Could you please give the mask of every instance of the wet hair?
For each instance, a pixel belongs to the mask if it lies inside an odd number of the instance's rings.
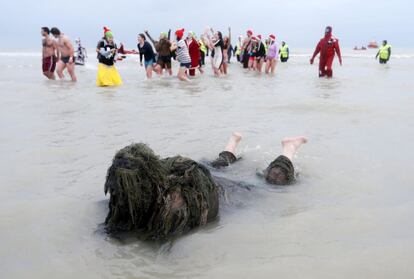
[[[272,162],[271,162],[267,168],[264,173],[265,174],[265,178],[268,183],[276,185],[287,185],[293,183],[295,179],[294,174],[294,169],[293,165],[290,160],[286,157],[282,156],[279,156],[279,157]]]
[[[140,36],[145,42],[146,38],[145,35],[142,33],[138,34],[139,38]]]
[[[41,27],[41,30],[46,33],[49,34],[50,34],[50,29],[47,27]]]
[[[54,28],[51,28],[50,33],[52,33],[54,35],[60,35],[61,34],[60,30],[56,27],[52,27]]]
[[[223,42],[223,37],[221,32],[219,31],[217,31],[217,33],[219,40],[222,40]]]

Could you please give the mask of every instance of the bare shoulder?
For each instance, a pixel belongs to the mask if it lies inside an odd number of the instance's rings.
[[[64,42],[70,42],[69,38],[67,37],[69,36],[67,36],[63,34],[62,33],[61,40]]]

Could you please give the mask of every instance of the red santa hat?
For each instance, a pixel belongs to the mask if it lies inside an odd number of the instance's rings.
[[[277,40],[276,39],[275,35],[271,34],[270,33],[269,38],[273,41]]]
[[[248,29],[247,32],[248,33],[246,34],[253,35],[253,31],[250,29]]]
[[[183,37],[185,29],[184,28],[176,30],[175,34],[179,40]]]
[[[259,33],[259,35],[257,35],[257,37],[260,41],[262,38],[262,37]]]
[[[106,33],[107,32],[111,30],[107,27],[105,26],[103,27],[104,33],[104,38]]]

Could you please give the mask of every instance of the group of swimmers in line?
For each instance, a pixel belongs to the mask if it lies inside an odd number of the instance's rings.
[[[224,36],[220,31],[215,31],[211,28],[207,28],[198,40],[194,32],[190,31],[186,34],[184,29],[175,30],[175,40],[171,40],[171,31],[161,33],[158,40],[153,39],[147,30],[138,35],[138,52],[127,52],[140,55],[140,65],[145,67],[147,79],[151,79],[154,72],[161,76],[165,70],[169,76],[173,74],[171,64],[173,58],[179,62],[177,78],[182,81],[189,81],[189,76],[194,76],[197,70],[202,74],[206,56],[210,53],[212,68],[215,76],[227,75],[231,56],[233,52],[244,68],[261,73],[264,65],[266,74],[274,74],[278,59],[282,62],[287,62],[289,58],[289,47],[283,41],[280,48],[276,42],[276,36],[271,33],[263,43],[261,35],[254,35],[252,30],[247,30],[245,39],[240,35],[234,49],[231,43],[231,28],[228,28],[228,35]],[[42,27],[41,32],[43,39],[43,61],[42,66],[44,75],[50,79],[56,79],[54,74],[55,68],[59,78],[63,78],[63,69],[67,69],[72,81],[77,81],[74,68],[79,59],[75,55],[75,50],[68,37],[57,28]],[[115,66],[118,56],[126,53],[122,44],[118,47],[114,40],[114,33],[108,28],[104,26],[104,33],[96,48],[97,56],[99,62],[96,86],[114,86],[122,84],[122,80]],[[332,27],[328,25],[325,29],[325,36],[318,42],[309,64],[313,64],[315,58],[319,53],[319,77],[333,77],[332,65],[335,53],[338,57],[340,65],[342,65],[342,58],[338,39],[332,35]],[[385,63],[389,60],[391,53],[391,48],[385,40],[377,55],[380,59],[380,63]],[[83,51],[79,41],[78,46],[78,52]],[[56,39],[54,41],[50,34]]]
[[[242,64],[246,55],[250,57],[247,68],[261,72],[264,64],[266,73],[274,73],[279,55],[283,63],[289,59],[289,48],[283,41],[280,51],[277,44],[275,35],[270,35],[263,43],[261,35],[254,36],[251,30],[247,30],[247,38],[243,40],[242,36],[239,36],[237,44],[233,49],[231,42],[231,28],[228,28],[228,35],[223,36],[222,32],[207,28],[198,40],[195,33],[190,31],[186,35],[184,29],[175,30],[175,40],[171,40],[171,31],[161,33],[158,40],[153,39],[147,30],[138,35],[138,52],[128,52],[140,55],[140,65],[145,67],[147,79],[151,79],[154,72],[160,75],[165,71],[170,75],[174,74],[171,66],[173,58],[179,62],[179,67],[177,77],[183,81],[188,81],[190,76],[194,76],[196,72],[204,73],[205,57],[210,54],[212,68],[215,76],[226,75],[228,71],[228,64],[233,53]],[[59,78],[63,78],[63,71],[66,67],[72,81],[76,81],[74,66],[76,61],[83,61],[75,55],[75,50],[68,37],[55,28],[42,27],[41,32],[43,39],[43,74],[50,79],[55,79],[54,71],[56,67]],[[118,56],[125,53],[122,45],[118,48],[112,32],[109,28],[104,27],[104,37],[98,42],[96,50],[99,63],[98,67],[97,86],[108,86],[121,85],[122,81],[115,66]],[[78,56],[83,54],[84,49],[78,41]],[[56,39],[54,41],[50,34]]]

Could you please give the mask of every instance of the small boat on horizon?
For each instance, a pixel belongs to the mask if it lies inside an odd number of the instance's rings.
[[[364,46],[363,46],[360,48],[359,49],[356,45],[353,49],[354,50],[366,50],[368,49]]]
[[[369,41],[368,48],[378,48],[378,45],[376,41],[371,41],[370,43]]]

